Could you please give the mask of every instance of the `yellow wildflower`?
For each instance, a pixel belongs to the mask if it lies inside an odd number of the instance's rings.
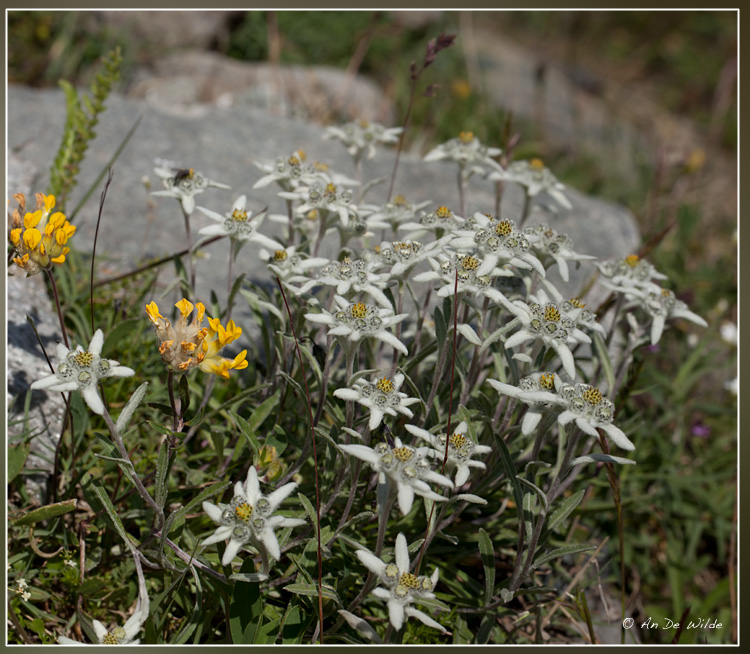
[[[155,327],[160,344],[159,349],[163,361],[172,369],[183,372],[195,367],[228,379],[230,369],[242,370],[248,366],[246,358],[247,350],[243,350],[233,359],[222,358],[218,353],[224,347],[235,341],[243,332],[231,319],[224,328],[218,318],[208,318],[209,327],[204,327],[205,306],[199,302],[194,305],[184,298],[176,305],[181,315],[174,325],[160,314],[158,306],[153,301],[145,307],[147,315]],[[196,310],[192,322],[188,323],[188,317],[192,312]]]
[[[62,264],[70,249],[66,244],[69,239],[76,231],[76,227],[70,224],[62,212],[51,212],[55,205],[55,199],[53,195],[36,194],[36,208],[34,212],[26,213],[26,196],[20,193],[13,196],[19,204],[9,216],[9,241],[16,253],[12,260],[30,276],[50,267],[54,264]]]

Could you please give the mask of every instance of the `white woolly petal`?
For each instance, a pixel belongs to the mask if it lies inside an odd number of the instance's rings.
[[[205,512],[213,521],[219,523],[221,519],[223,512],[221,508],[210,502],[204,501],[202,505]]]
[[[237,555],[243,544],[239,540],[230,539],[224,554],[222,558],[222,564],[225,566],[229,565]]]
[[[507,339],[504,345],[506,349],[511,349],[525,342],[530,339],[534,338],[534,335],[529,332],[525,329],[521,329],[513,334],[510,338]]]
[[[402,483],[398,485],[398,505],[400,511],[404,516],[408,514],[412,507],[414,499],[414,490],[406,484]]]
[[[355,390],[347,388],[341,388],[343,389],[338,389],[333,392],[333,396],[346,400],[355,401],[360,399],[360,393]]]
[[[214,534],[208,537],[201,542],[201,545],[206,546],[221,542],[228,540],[231,536],[232,532],[232,526],[221,526],[216,530]]]
[[[339,449],[346,453],[365,461],[376,466],[379,461],[379,457],[372,448],[363,445],[353,444],[351,445],[339,445]]]
[[[600,427],[616,445],[622,449],[631,451],[635,449],[634,445],[620,429],[614,425],[610,424]]]
[[[368,423],[370,430],[376,429],[378,425],[382,422],[384,415],[383,411],[373,408],[371,412],[370,418]]]
[[[291,482],[275,490],[270,494],[266,498],[274,511],[297,487],[297,483]]]
[[[96,620],[92,620],[92,625],[95,633],[100,643],[106,635],[107,635],[108,631],[101,621]]]
[[[396,631],[400,630],[403,624],[404,616],[404,608],[402,604],[395,600],[388,601],[389,618],[391,623]]]
[[[654,317],[651,327],[650,338],[651,336],[651,344],[653,345],[657,344],[660,339],[662,335],[665,324],[665,318],[659,315]]]
[[[81,642],[68,638],[64,636],[58,636],[57,642],[61,645],[75,645],[79,646],[83,644]]]
[[[277,538],[272,529],[265,529],[260,538],[269,556],[275,560],[279,560],[281,555],[279,543]]]
[[[89,345],[88,351],[92,354],[96,356],[100,355],[102,349],[104,338],[103,333],[101,329],[97,329],[95,332]]]
[[[485,499],[473,494],[459,494],[454,497],[459,500],[481,505],[485,505],[488,503]]]
[[[380,578],[384,578],[387,564],[369,551],[362,549],[356,551],[356,555],[364,566]]]
[[[406,615],[416,618],[426,625],[433,628],[437,629],[443,632],[447,632],[445,628],[437,622],[421,611],[412,607],[406,607],[405,610]]]
[[[101,415],[104,413],[105,409],[103,402],[99,395],[95,385],[92,384],[81,390],[81,395],[91,410],[96,414]]]
[[[456,471],[454,482],[454,486],[457,488],[463,485],[468,479],[470,472],[469,466],[463,465],[459,465]]]
[[[408,356],[408,351],[405,345],[391,333],[382,331],[377,334],[377,338],[386,343],[390,345],[400,352],[406,356]]]
[[[224,228],[223,224],[217,224],[215,225],[209,225],[204,227],[200,229],[198,233],[205,236],[225,236],[230,233]]]
[[[105,377],[130,377],[134,375],[135,371],[130,368],[125,366],[115,365],[108,370]]]
[[[585,433],[591,436],[598,437],[599,435],[597,431],[588,421],[580,417],[575,419],[575,424]]]
[[[565,371],[571,379],[575,378],[575,362],[572,354],[568,347],[563,344],[558,344],[555,349],[560,359]]]
[[[407,540],[403,533],[399,533],[396,538],[394,551],[395,553],[395,562],[400,572],[408,572],[409,570],[410,563]]]
[[[33,390],[50,388],[54,386],[60,385],[64,382],[55,374],[49,376],[36,381],[29,386]],[[68,382],[65,384],[71,384],[74,386],[70,390],[76,390],[78,386],[77,382]]]
[[[523,435],[529,435],[533,433],[536,429],[541,419],[542,414],[534,411],[528,411],[524,416],[522,423],[522,431]]]
[[[244,489],[247,494],[247,499],[252,506],[255,506],[261,496],[260,488],[257,471],[254,465],[250,465],[244,487]]]

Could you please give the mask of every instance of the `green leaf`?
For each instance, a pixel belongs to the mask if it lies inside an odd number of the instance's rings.
[[[485,579],[485,590],[484,601],[486,606],[491,602],[494,590],[495,578],[495,570],[494,551],[491,539],[485,530],[480,527],[478,535],[479,548],[484,569]]]
[[[547,498],[545,493],[537,486],[530,481],[519,475],[517,478],[520,483],[523,484],[532,489],[541,500],[543,504],[545,513],[545,515],[548,510],[549,506]]]
[[[148,384],[148,382],[143,382],[131,396],[118,417],[116,424],[117,430],[122,434],[127,427],[136,409],[144,398]]]
[[[119,345],[133,342],[137,336],[143,331],[146,321],[139,317],[128,319],[118,323],[107,335],[102,348],[101,356],[107,358],[113,355]]]
[[[294,583],[284,587],[284,590],[300,595],[318,598],[318,589],[317,584]],[[322,587],[322,594],[323,598],[330,599],[334,601],[338,606],[342,606],[342,602],[333,588],[324,584]]]
[[[263,602],[259,584],[239,583],[233,587],[229,610],[229,618],[232,640],[234,644],[256,644],[259,631],[263,623]],[[255,565],[252,557],[247,557],[243,562],[240,572],[250,573],[255,571]]]
[[[585,489],[581,489],[563,501],[560,507],[557,508],[551,515],[547,524],[547,529],[552,532],[561,523],[575,510],[582,500],[585,493]]]
[[[99,485],[95,482],[93,482],[93,488],[119,535],[131,549],[134,547],[131,538],[127,533],[113,504],[104,488]]]
[[[77,508],[77,499],[72,499],[44,506],[29,512],[17,520],[13,521],[14,526],[30,525],[42,521],[47,520],[71,512]]]
[[[289,603],[286,612],[281,622],[281,626],[282,644],[294,644],[301,643],[304,637],[307,627],[314,619],[312,615],[304,616],[297,603]]]
[[[523,492],[517,478],[516,470],[509,451],[502,437],[498,434],[496,441],[499,447],[502,461],[507,477],[510,481],[516,505],[519,512],[522,510],[523,502]]]
[[[447,326],[445,318],[438,307],[435,307],[434,317],[436,336],[436,340],[438,344],[443,344],[445,347],[445,343],[447,334]]]
[[[180,414],[184,416],[189,408],[190,400],[189,388],[186,375],[182,374],[178,383],[178,391],[181,404],[180,409]]]
[[[165,506],[168,492],[169,480],[170,458],[170,448],[167,439],[163,439],[159,451],[155,476],[155,501],[160,508]]]
[[[21,471],[29,454],[31,446],[30,443],[17,445],[8,447],[7,469],[8,477],[7,482],[10,483]]]
[[[165,538],[169,531],[170,527],[177,524],[187,513],[192,511],[205,501],[223,491],[232,483],[229,481],[222,481],[204,489],[184,506],[176,510],[170,514],[167,520],[167,525],[164,530]]]
[[[572,554],[596,549],[596,545],[585,545],[571,544],[551,551],[541,556],[535,560],[532,566],[532,569],[536,569],[550,560]]]

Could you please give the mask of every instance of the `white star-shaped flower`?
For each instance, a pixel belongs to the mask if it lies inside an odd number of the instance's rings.
[[[353,197],[351,191],[331,182],[326,184],[315,182],[311,187],[302,187],[295,191],[289,192],[279,192],[279,197],[302,202],[295,210],[296,214],[305,215],[311,212],[318,212],[325,211],[338,216],[342,225],[347,227],[350,216],[357,215],[357,208],[352,202]]]
[[[148,617],[150,604],[147,595],[144,600],[139,596],[135,610],[131,616],[122,627],[115,627],[110,631],[97,619],[92,620],[92,625],[95,633],[98,639],[98,644],[109,645],[113,644],[124,645],[126,644],[133,645],[139,644],[140,640],[135,638],[141,630],[143,625]],[[58,643],[64,645],[84,645],[86,644],[63,636],[58,636]]]
[[[270,271],[283,281],[293,283],[305,283],[311,279],[306,272],[310,270],[328,264],[328,259],[321,257],[308,257],[303,253],[298,253],[295,245],[285,248],[281,247],[273,250],[273,252],[263,249],[259,250],[259,256],[267,265]]]
[[[419,401],[417,398],[410,398],[400,390],[405,378],[403,374],[399,373],[394,376],[393,380],[384,377],[374,382],[368,382],[362,379],[355,380],[352,388],[338,389],[334,391],[333,395],[345,400],[354,401],[364,406],[370,410],[369,428],[373,430],[379,425],[386,414],[396,417],[398,412],[412,418],[414,413],[406,407]]]
[[[540,159],[514,161],[505,169],[501,169],[489,174],[488,179],[513,182],[524,186],[529,197],[533,197],[542,192],[546,192],[562,206],[568,210],[572,209],[572,205],[563,192],[565,187],[544,165]]]
[[[424,613],[411,605],[423,600],[436,598],[433,592],[439,577],[439,571],[436,567],[431,576],[418,576],[411,573],[407,541],[403,533],[398,533],[395,544],[395,563],[386,563],[369,551],[364,549],[357,550],[356,554],[363,565],[380,579],[382,585],[372,590],[372,595],[387,602],[390,622],[394,629],[400,630],[406,617],[414,617],[430,627],[446,632],[444,627]]]
[[[556,390],[564,385],[557,374],[551,373],[533,373],[532,375],[522,378],[518,387],[492,379],[487,380],[491,386],[500,393],[517,399],[528,405],[522,421],[522,433],[527,436],[533,433],[537,428],[544,414],[553,411],[562,411],[563,402],[557,395]]]
[[[623,309],[627,310],[634,307],[642,307],[652,319],[650,335],[652,345],[658,343],[663,333],[667,320],[684,319],[706,328],[709,324],[701,317],[689,310],[685,302],[677,299],[672,291],[652,283],[647,289],[631,290],[628,295],[635,295],[635,301],[627,303]]]
[[[306,520],[296,519],[273,515],[280,504],[298,487],[293,481],[280,487],[266,497],[261,493],[256,468],[250,465],[245,483],[237,482],[234,489],[234,496],[230,503],[215,505],[209,502],[203,502],[203,507],[206,513],[212,520],[220,525],[213,535],[201,542],[204,546],[223,541],[229,541],[222,559],[222,565],[229,565],[244,545],[250,544],[262,551],[275,560],[279,560],[282,553],[274,530],[285,527],[296,527],[306,524]]]
[[[191,168],[182,170],[161,166],[155,167],[154,171],[161,177],[166,190],[151,192],[154,196],[174,197],[180,201],[184,212],[188,215],[192,214],[195,207],[194,196],[201,193],[211,187],[230,190],[230,186],[208,179],[201,173]]]
[[[58,362],[57,370],[54,374],[32,383],[30,388],[35,390],[42,389],[62,392],[79,391],[90,409],[100,416],[106,411],[98,390],[98,380],[108,377],[129,377],[135,374],[131,368],[120,366],[118,362],[114,360],[100,358],[104,337],[102,332],[99,328],[94,334],[87,350],[85,350],[79,345],[75,350],[71,351],[61,343],[57,344],[56,351]]]
[[[393,128],[387,128],[377,123],[362,119],[355,122],[350,122],[340,126],[330,126],[325,129],[323,139],[328,140],[332,139],[340,141],[347,149],[348,153],[358,162],[366,152],[366,158],[373,159],[376,153],[375,145],[379,143],[386,144],[397,143],[401,132],[403,131],[401,127]]]
[[[561,278],[566,282],[569,280],[568,260],[577,262],[597,259],[593,256],[580,254],[573,251],[573,241],[565,234],[559,233],[544,223],[528,227],[524,231],[530,242],[533,250],[547,268],[553,263],[557,263]]]
[[[218,236],[225,236],[237,241],[250,242],[255,242],[263,246],[276,249],[283,249],[282,245],[273,239],[262,234],[257,231],[266,216],[266,212],[262,211],[254,216],[245,209],[246,201],[246,196],[242,195],[235,200],[231,211],[224,216],[201,206],[196,208],[204,214],[218,223],[204,227],[198,233],[206,237]]]
[[[347,257],[340,261],[327,262],[322,268],[317,278],[307,281],[295,291],[299,295],[309,292],[313,288],[321,285],[334,287],[337,294],[343,297],[351,293],[365,293],[371,296],[377,303],[386,308],[392,308],[392,304],[381,289],[385,284],[387,276],[375,273],[371,269],[367,261],[363,259],[351,259]]]
[[[379,475],[379,484],[385,484],[388,478],[396,485],[399,511],[406,516],[412,508],[415,494],[436,501],[445,501],[449,499],[432,491],[427,482],[436,483],[453,489],[453,484],[448,478],[432,470],[427,447],[413,448],[404,445],[399,438],[395,436],[393,448],[384,442],[376,444],[374,448],[357,444],[338,446],[342,451],[367,462]]]
[[[362,303],[352,303],[337,294],[334,298],[336,309],[333,313],[324,310],[320,313],[313,313],[305,314],[305,318],[312,322],[329,326],[328,334],[341,337],[353,342],[357,342],[364,338],[371,337],[385,342],[404,354],[408,356],[408,351],[405,345],[388,330],[392,326],[408,317],[408,313],[394,315],[392,309],[380,308]]]
[[[502,170],[493,157],[499,156],[503,151],[499,148],[484,146],[472,132],[462,131],[457,138],[450,139],[432,150],[422,159],[426,162],[445,160],[452,161],[459,165],[465,180],[475,173],[483,174],[487,165],[493,170]]]

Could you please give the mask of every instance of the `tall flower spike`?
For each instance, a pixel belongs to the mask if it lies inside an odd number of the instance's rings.
[[[105,412],[105,408],[97,388],[99,380],[106,377],[127,377],[135,375],[134,370],[124,366],[120,366],[118,362],[114,360],[100,358],[104,338],[102,330],[96,330],[86,351],[80,345],[74,350],[70,350],[62,344],[57,345],[56,352],[58,363],[57,371],[52,375],[37,381],[31,384],[31,390],[44,389],[63,392],[72,391],[79,391],[90,409],[95,413],[101,415]]]
[[[70,249],[66,244],[77,228],[70,224],[62,212],[51,212],[55,205],[55,196],[38,193],[36,197],[36,208],[34,212],[26,213],[26,198],[24,194],[13,195],[19,205],[9,216],[9,241],[16,254],[13,258],[13,262],[25,271],[29,276],[50,268],[53,264],[62,264]]]
[[[174,325],[160,314],[158,306],[152,301],[146,308],[147,316],[154,326],[160,343],[159,351],[165,364],[172,369],[181,372],[185,372],[194,367],[199,367],[202,371],[212,373],[225,378],[229,378],[229,371],[233,369],[240,370],[247,368],[247,350],[242,351],[232,359],[222,358],[218,353],[224,347],[235,341],[243,332],[231,319],[224,328],[219,319],[208,318],[209,328],[202,325],[206,307],[199,301],[195,306],[185,298],[175,305],[179,310],[181,315]],[[195,307],[195,314],[191,323],[186,320]]]

